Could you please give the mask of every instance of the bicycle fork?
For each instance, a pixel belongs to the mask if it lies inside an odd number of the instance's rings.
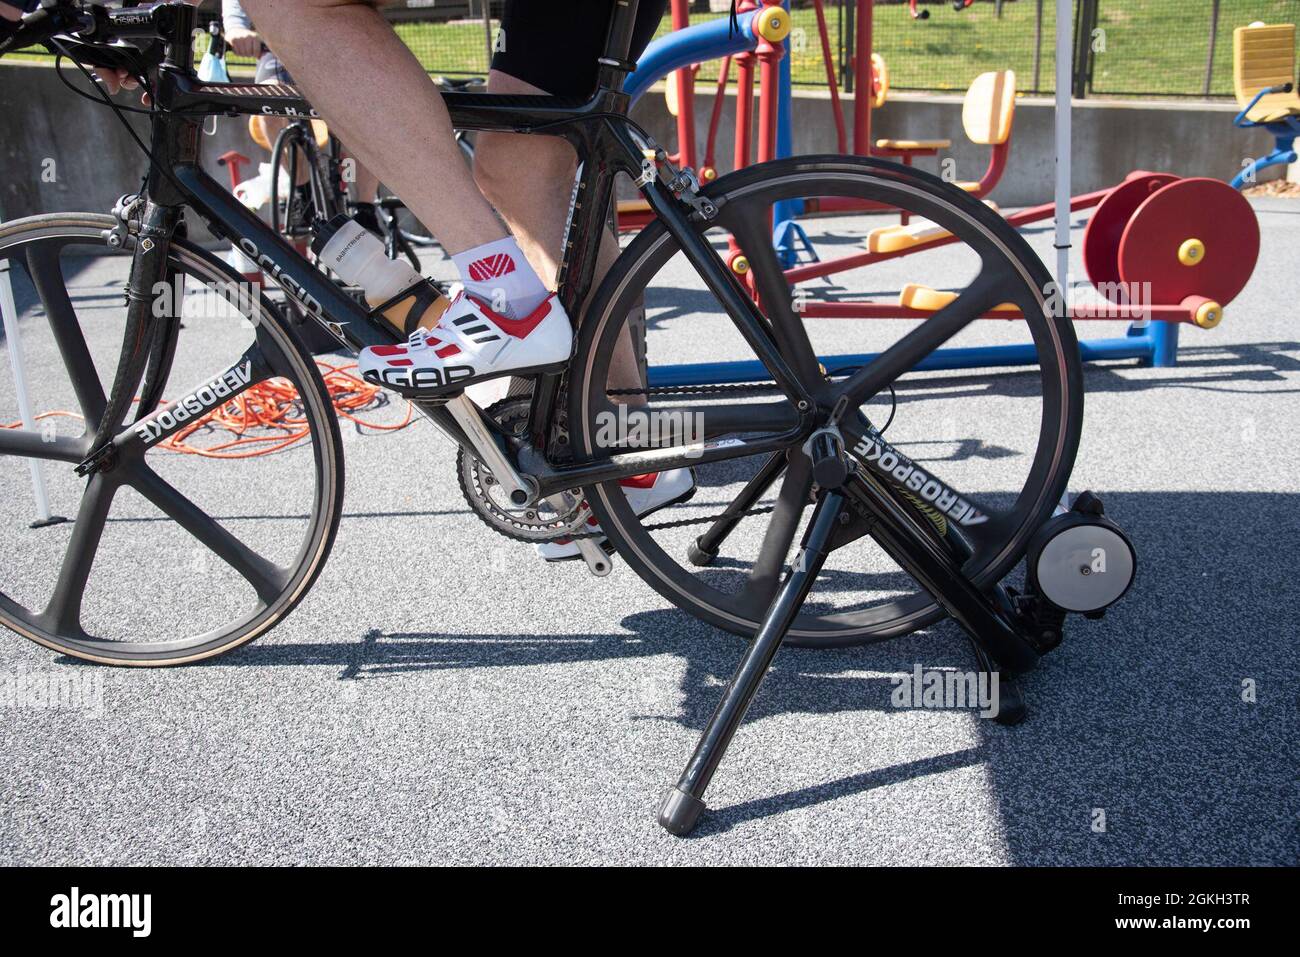
[[[138,415],[144,416],[158,403],[169,369],[178,319],[170,309],[159,309],[158,290],[167,278],[171,239],[181,222],[181,208],[147,201],[142,215],[131,269],[125,291],[127,307],[123,341],[111,389],[90,446],[90,454],[76,468],[77,475],[86,476],[112,466],[116,447],[113,441],[125,418],[143,377],[144,383]],[[131,207],[119,202],[124,226]]]

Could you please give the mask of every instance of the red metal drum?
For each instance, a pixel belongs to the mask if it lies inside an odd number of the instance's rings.
[[[1127,226],[1138,208],[1157,191],[1179,181],[1177,177],[1169,174],[1153,173],[1136,173],[1115,187],[1097,207],[1086,225],[1083,240],[1083,259],[1086,272],[1091,282],[1111,301],[1119,302],[1118,285],[1122,282],[1119,261],[1119,249]]]
[[[1124,231],[1118,250],[1119,274],[1125,283],[1150,283],[1149,300],[1156,304],[1177,304],[1190,296],[1201,296],[1225,305],[1243,290],[1256,264],[1260,246],[1259,223],[1248,201],[1226,182],[1210,178],[1187,178],[1158,189],[1137,208]]]

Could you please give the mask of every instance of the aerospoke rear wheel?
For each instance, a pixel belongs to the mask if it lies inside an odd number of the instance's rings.
[[[956,557],[968,578],[985,587],[1001,580],[1023,556],[1029,537],[1051,514],[1067,485],[1079,437],[1083,396],[1076,339],[1045,269],[1028,245],[995,212],[933,177],[895,165],[854,157],[796,157],[747,169],[717,181],[706,190],[721,210],[705,234],[747,285],[788,365],[820,403],[863,368],[875,397],[847,416],[858,425],[884,431],[888,446],[865,447],[860,457],[912,482],[897,498]],[[570,420],[576,454],[591,458],[650,445],[667,445],[694,423],[693,439],[710,441],[775,433],[796,418],[787,398],[762,382],[771,378],[661,225],[652,223],[630,244],[596,295],[583,326],[571,388]],[[655,589],[687,612],[739,634],[751,635],[766,611],[810,513],[812,481],[807,457],[794,442],[782,451],[696,466],[698,492],[688,503],[638,519],[616,482],[587,489],[588,501],[621,556]],[[857,644],[904,634],[938,620],[942,611],[862,529],[861,537],[835,550],[787,641],[814,646]],[[901,258],[865,256],[869,249],[883,250],[900,208],[956,236],[956,242]],[[627,324],[643,300],[648,393],[628,389]],[[983,351],[940,354],[939,348],[977,349],[1026,342],[1016,370],[977,371]],[[636,410],[648,433],[619,436],[619,414]],[[894,318],[853,318],[867,301],[896,310]],[[926,318],[899,309],[900,299],[927,303],[936,310]],[[937,357],[957,360],[957,371],[931,371]],[[791,217],[794,225],[776,232],[785,256],[774,249],[773,225]],[[1009,310],[1026,317],[1005,321],[981,318]],[[857,355],[819,365],[817,357]]]
[[[171,292],[163,307],[181,318],[173,350],[154,365],[163,406],[176,401],[175,409],[139,424],[139,404],[132,406],[121,429],[162,428],[169,437],[82,480],[73,469],[89,452],[116,366],[125,313],[121,275],[103,256],[112,217],[58,213],[0,225],[0,261],[9,268],[33,421],[20,421],[13,375],[0,375],[0,400],[7,411],[0,437],[3,494],[0,621],[22,635],[70,656],[108,664],[156,666],[184,663],[218,655],[258,636],[284,618],[307,591],[326,559],[339,521],[342,498],[342,457],[338,424],[312,356],[277,322],[272,305],[225,265],[195,246],[173,244]],[[30,528],[34,512],[29,462],[37,460],[52,511],[70,521]],[[201,412],[218,400],[219,419]]]

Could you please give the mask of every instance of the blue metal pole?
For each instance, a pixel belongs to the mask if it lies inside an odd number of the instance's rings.
[[[777,122],[777,158],[783,158],[793,155],[792,102],[792,47],[791,36],[784,41],[785,51],[779,65],[778,115]],[[780,261],[788,268],[794,265],[797,260],[797,243],[799,236],[794,220],[803,210],[802,200],[782,200],[773,205],[774,242]],[[789,11],[789,0],[785,0],[784,7]]]
[[[771,377],[760,361],[744,361],[686,364],[653,368],[648,372],[651,386],[688,386],[763,381]],[[959,370],[1011,366],[1030,366],[1038,364],[1038,355],[1033,343],[938,350],[914,367],[915,371]],[[1127,336],[1120,338],[1086,340],[1079,343],[1081,358],[1085,361],[1132,359],[1148,359],[1153,351],[1148,336]],[[819,358],[831,374],[868,364],[878,357],[879,353],[825,356]]]
[[[1179,332],[1179,324],[1152,320],[1147,338],[1150,345],[1149,352],[1142,364],[1157,367],[1171,367],[1176,365],[1178,348]]]
[[[739,16],[739,30],[732,35],[729,17],[722,17],[670,33],[650,44],[638,62],[638,68],[629,78],[624,88],[634,101],[653,84],[677,69],[754,49],[757,41],[752,22],[759,10]]]

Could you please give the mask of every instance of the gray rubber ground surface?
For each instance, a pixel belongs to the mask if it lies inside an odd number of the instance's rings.
[[[900,711],[890,707],[891,676],[926,666],[970,668],[968,646],[950,623],[885,645],[834,652],[784,649],[708,795],[713,811],[690,840],[670,838],[653,821],[660,794],[675,779],[741,650],[741,641],[680,614],[620,564],[611,579],[593,580],[579,565],[547,566],[479,525],[456,491],[450,446],[423,423],[393,435],[349,435],[345,522],[321,581],[287,622],[252,645],[205,665],[161,671],[108,670],[75,665],[10,632],[0,646],[0,671],[10,683],[77,674],[93,708],[7,706],[0,729],[0,861],[7,863],[427,863],[1294,864],[1297,860],[1297,533],[1300,529],[1300,269],[1300,202],[1257,201],[1265,247],[1254,279],[1216,331],[1186,330],[1178,368],[1142,369],[1129,362],[1089,368],[1085,435],[1071,489],[1096,489],[1139,547],[1137,586],[1103,622],[1071,621],[1065,642],[1024,685],[1032,715],[1012,730],[954,711]],[[103,614],[128,626],[163,602],[202,606],[200,589],[172,587],[183,571],[205,571],[190,542],[143,545],[149,508],[135,498],[111,529],[120,550],[101,554],[94,578],[112,594]],[[26,466],[10,458],[3,471],[4,590],[46,587],[67,528],[27,530],[32,511]],[[84,262],[72,285],[81,308],[119,307],[124,259]],[[209,504],[243,534],[257,531],[257,512],[238,488],[211,488]],[[302,500],[303,458],[295,452],[265,466],[284,499]],[[27,356],[37,382],[54,361],[34,330]],[[985,401],[1010,420],[1024,401],[1011,386]],[[840,322],[828,336],[854,349],[865,324]],[[686,354],[713,347],[703,334],[679,337]],[[1040,255],[1050,256],[1050,231],[1029,234]],[[13,412],[12,382],[4,378],[4,415]],[[186,458],[177,474],[206,463]],[[1241,699],[1248,679],[1258,698]]]

